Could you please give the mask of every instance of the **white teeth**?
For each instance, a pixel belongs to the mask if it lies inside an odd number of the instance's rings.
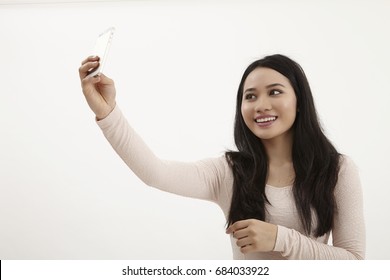
[[[256,119],[256,122],[259,123],[272,121],[276,120],[276,117],[267,117],[269,118],[264,118]]]

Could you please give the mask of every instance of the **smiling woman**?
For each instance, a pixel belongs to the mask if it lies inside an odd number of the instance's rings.
[[[234,135],[238,152],[227,152],[226,155],[234,174],[233,193],[229,215],[230,232],[241,228],[236,226],[241,220],[251,218],[256,237],[265,225],[261,221],[278,225],[273,251],[266,258],[281,257],[299,259],[324,259],[364,258],[365,250],[365,232],[360,181],[354,165],[348,157],[340,155],[323,133],[318,120],[310,87],[302,68],[295,62],[283,55],[273,55],[254,62],[247,68],[241,80],[237,96],[235,131]],[[255,244],[265,244],[265,242],[249,238],[250,248]],[[334,247],[326,244],[332,230]],[[247,244],[241,247],[241,252],[248,252]],[[352,193],[353,198],[347,196],[346,188]],[[336,244],[349,244],[338,249]],[[265,121],[266,125],[259,125],[259,119]],[[249,252],[258,251],[256,245]],[[262,257],[258,253],[250,257]],[[359,225],[354,229],[350,224]]]
[[[133,172],[146,184],[162,190],[184,196],[212,201],[218,204],[225,215],[228,227],[225,233],[230,234],[234,259],[363,259],[365,255],[365,231],[360,180],[354,164],[347,156],[339,154],[324,134],[319,124],[309,84],[301,67],[288,57],[277,54],[253,62],[244,73],[238,90],[234,134],[237,151],[227,151],[224,156],[188,163],[160,160],[149,148],[129,124],[121,112],[115,100],[116,92],[113,80],[104,75],[89,77],[87,72],[99,63],[99,57],[89,57],[84,60],[79,70],[83,93],[90,107],[95,114],[99,125],[108,141]],[[332,245],[327,244],[331,233],[333,241]]]
[[[152,0],[148,1],[74,0],[0,0],[1,75],[0,131],[0,259],[77,259],[224,260],[231,259],[236,239],[225,233],[230,205],[221,205],[229,210],[224,214],[215,203],[180,197],[147,187],[118,157],[104,137],[81,93],[78,69],[81,59],[91,54],[97,35],[110,26],[115,26],[116,32],[104,73],[115,80],[118,107],[134,129],[158,157],[183,162],[222,156],[221,162],[226,163],[225,150],[239,151],[234,142],[233,133],[237,89],[245,69],[251,62],[269,54],[282,53],[296,60],[304,69],[310,84],[319,118],[325,133],[342,157],[336,191],[338,213],[348,213],[350,199],[340,202],[350,188],[343,189],[347,167],[360,175],[364,197],[364,212],[367,234],[365,258],[372,260],[390,260],[390,246],[385,242],[390,234],[389,216],[390,178],[389,174],[390,142],[389,110],[390,42],[386,36],[390,22],[390,1],[331,1],[288,1]],[[293,230],[297,220],[279,222],[275,219],[290,211],[298,217],[292,183],[299,174],[289,162],[272,165],[270,156],[267,172],[266,196],[274,215],[267,214],[265,222]],[[331,232],[328,244],[342,248],[350,247],[336,230]],[[255,100],[269,102],[286,94],[283,87],[277,87],[268,100]],[[274,124],[278,123],[282,116],[272,110],[258,115],[278,116]],[[304,114],[301,104],[297,104],[297,119]],[[306,146],[306,136],[300,139],[300,146]],[[233,191],[233,175],[227,189]],[[233,174],[228,164],[225,175]],[[249,160],[242,171],[251,168]],[[182,186],[188,186],[185,175]],[[295,132],[300,127],[294,123]],[[351,195],[358,193],[351,189]]]

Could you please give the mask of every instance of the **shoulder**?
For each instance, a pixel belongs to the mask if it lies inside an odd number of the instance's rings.
[[[198,161],[200,162],[198,163],[206,167],[211,170],[213,170],[218,173],[223,174],[228,177],[231,173],[231,166],[230,161],[226,155],[221,155],[221,156],[213,158],[209,158]]]
[[[358,175],[358,167],[354,161],[351,157],[347,155],[342,154],[340,155],[339,166],[339,176],[343,176]]]

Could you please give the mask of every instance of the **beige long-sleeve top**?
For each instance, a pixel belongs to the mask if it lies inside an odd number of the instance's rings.
[[[350,158],[343,156],[337,185],[335,189],[337,208],[334,219],[334,226],[332,230],[333,245],[328,245],[330,233],[317,238],[304,235],[292,194],[292,186],[280,187],[266,186],[266,194],[270,202],[266,207],[267,213],[266,222],[278,225],[277,237],[275,247],[272,252],[242,254],[236,244],[235,239],[231,237],[231,242],[234,259],[365,259],[365,229],[363,207],[362,189],[357,168]],[[118,154],[133,172],[146,184],[164,191],[188,197],[212,201],[218,204],[227,218],[232,198],[233,174],[224,156],[202,160],[190,163],[161,160],[153,153],[128,123],[117,105],[112,112],[104,119],[97,122],[107,139]],[[312,224],[316,225],[315,219]]]

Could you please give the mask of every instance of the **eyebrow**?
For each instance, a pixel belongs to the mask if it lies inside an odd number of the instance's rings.
[[[245,90],[244,93],[256,91],[256,89],[254,88],[249,88]]]
[[[282,84],[278,83],[272,83],[274,84],[270,84],[266,86],[267,89],[270,88],[277,86],[280,86],[285,88],[286,87]],[[245,90],[244,93],[256,91],[256,88],[249,88]]]
[[[272,83],[274,84],[267,85],[266,88],[270,88],[275,86],[279,86],[286,87],[282,84],[278,83]]]

